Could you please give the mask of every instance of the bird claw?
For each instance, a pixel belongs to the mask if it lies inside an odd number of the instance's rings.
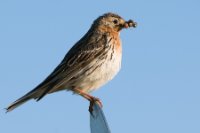
[[[94,109],[93,108],[94,104],[97,103],[99,107],[100,105],[101,109],[103,107],[102,103],[99,98],[93,97],[92,97],[90,101],[89,111],[92,116],[94,114],[92,113]]]

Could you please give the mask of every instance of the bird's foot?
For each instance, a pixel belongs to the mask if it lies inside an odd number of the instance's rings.
[[[101,108],[103,107],[102,103],[99,98],[97,98],[85,92],[80,89],[76,88],[75,88],[72,90],[85,98],[89,101],[90,101],[89,111],[92,115],[93,109],[93,107],[96,102]]]
[[[93,107],[96,102],[101,108],[103,107],[102,103],[100,99],[92,96],[91,98],[90,96],[89,102],[90,100],[89,112],[93,115],[92,111],[93,113]]]

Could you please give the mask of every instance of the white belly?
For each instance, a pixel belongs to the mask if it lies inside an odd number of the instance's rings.
[[[110,60],[110,58],[106,60],[105,61],[103,64],[94,71],[86,77],[82,78],[83,79],[79,82],[79,86],[81,90],[88,93],[95,90],[99,88],[103,85],[109,81],[114,78],[114,77],[119,71],[121,67],[121,51],[119,55],[119,53],[115,52],[112,57],[112,60]]]

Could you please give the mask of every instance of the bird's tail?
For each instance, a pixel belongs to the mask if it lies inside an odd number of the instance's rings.
[[[34,99],[38,98],[37,97],[37,89],[36,91],[35,89],[31,91],[26,94],[14,102],[6,108],[6,112],[9,112],[21,105],[29,100]]]
[[[61,90],[63,89],[59,89],[59,87],[56,88],[55,91],[50,91],[52,90],[50,89],[54,89],[54,85],[55,85],[57,80],[53,82],[49,81],[47,81],[51,78],[47,78],[47,80],[45,80],[34,89],[23,96],[14,102],[9,106],[6,109],[7,112],[9,112],[21,105],[29,100],[34,99],[37,101],[41,100],[46,94],[55,92],[56,91]]]

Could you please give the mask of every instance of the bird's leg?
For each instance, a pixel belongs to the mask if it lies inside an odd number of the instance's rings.
[[[73,92],[74,91],[78,94],[82,96],[88,100],[89,101],[90,101],[89,111],[92,115],[93,107],[94,103],[95,105],[95,101],[100,107],[103,107],[102,102],[101,103],[100,99],[88,94],[89,93],[86,93],[79,89],[75,88],[73,88]]]

